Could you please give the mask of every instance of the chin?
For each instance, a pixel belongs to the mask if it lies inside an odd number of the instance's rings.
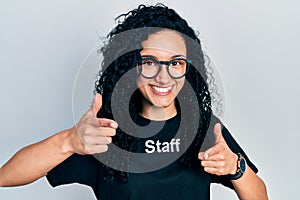
[[[167,108],[171,106],[171,104],[172,106],[174,101],[169,101],[171,102],[151,102],[152,105],[158,108]]]

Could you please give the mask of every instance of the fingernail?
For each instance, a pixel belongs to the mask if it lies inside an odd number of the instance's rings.
[[[208,155],[206,154],[204,154],[204,159],[207,159],[208,157]]]
[[[117,124],[116,123],[112,123],[110,124],[111,128],[117,128]]]

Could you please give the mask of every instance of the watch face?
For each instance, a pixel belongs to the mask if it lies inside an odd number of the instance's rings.
[[[246,168],[247,164],[245,158],[241,157],[243,158],[240,158],[240,170],[243,174],[246,170]]]

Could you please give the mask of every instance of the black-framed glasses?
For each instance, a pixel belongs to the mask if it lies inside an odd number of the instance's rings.
[[[177,79],[181,78],[185,76],[189,68],[191,61],[188,60],[184,58],[176,58],[169,61],[159,61],[152,57],[142,57],[141,63],[138,64],[139,74],[143,76],[144,78],[151,79],[157,76],[161,70],[162,69],[162,65],[166,65],[167,67],[167,71],[171,78]]]

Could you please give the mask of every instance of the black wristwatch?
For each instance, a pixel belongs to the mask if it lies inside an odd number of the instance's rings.
[[[245,172],[247,167],[247,163],[245,158],[239,153],[238,153],[237,170],[236,174],[233,175],[229,174],[226,176],[231,180],[236,180],[242,177]]]

